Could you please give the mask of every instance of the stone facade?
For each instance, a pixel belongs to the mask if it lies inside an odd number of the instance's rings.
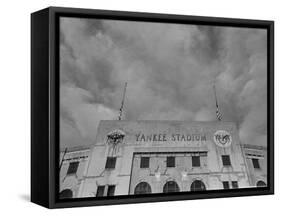
[[[73,192],[73,197],[83,197],[112,196],[133,194],[178,192],[183,191],[214,190],[256,187],[259,181],[259,186],[265,186],[267,177],[266,160],[266,148],[253,145],[242,145],[239,139],[238,132],[235,124],[231,122],[196,122],[174,121],[115,121],[107,120],[100,122],[97,133],[96,142],[92,145],[90,150],[83,150],[71,153],[65,157],[61,172],[61,189],[70,188]],[[67,175],[66,167],[69,162],[83,155],[88,157],[80,159],[80,165],[76,175]]]
[[[138,185],[148,187],[151,193],[162,193],[166,184],[176,188],[180,191],[185,191],[196,190],[201,187],[202,189],[211,190],[222,189],[227,186],[222,182],[228,182],[229,188],[236,187],[242,188],[250,186],[250,182],[248,177],[246,164],[235,124],[228,122],[195,122],[171,121],[101,121],[98,130],[96,142],[92,147],[90,156],[89,165],[84,179],[81,185],[79,195],[80,197],[103,196],[108,196],[108,187],[114,187],[114,195],[123,195],[134,194]],[[147,157],[149,161],[148,167],[141,167],[141,157]],[[174,167],[167,167],[167,157],[174,158]],[[231,163],[223,165],[222,156],[228,157],[226,163]],[[112,160],[113,166],[107,167],[107,160]],[[193,166],[192,161],[196,159],[199,164]],[[114,133],[117,141],[113,138]],[[143,182],[148,184],[139,184]]]

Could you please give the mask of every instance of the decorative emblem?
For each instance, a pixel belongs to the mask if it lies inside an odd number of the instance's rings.
[[[228,147],[230,146],[232,142],[232,138],[229,132],[223,130],[219,130],[215,132],[214,137],[214,141],[216,144],[217,145],[221,147]]]
[[[107,140],[108,144],[111,144],[115,146],[116,145],[122,142],[125,135],[126,134],[122,131],[117,129],[118,130],[114,130],[107,134]]]

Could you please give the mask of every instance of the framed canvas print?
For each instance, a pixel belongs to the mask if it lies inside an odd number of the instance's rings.
[[[50,7],[32,14],[31,19],[31,71],[32,95],[31,192],[32,202],[51,208],[197,199],[257,195],[274,194],[274,185],[273,74],[273,31],[274,21],[235,19],[112,11]]]

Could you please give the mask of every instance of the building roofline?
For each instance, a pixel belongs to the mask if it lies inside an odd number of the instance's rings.
[[[67,153],[72,152],[83,151],[90,150],[90,147],[88,146],[73,146],[75,147],[70,147],[68,148],[69,147],[64,148],[64,149],[60,149],[60,152],[65,152],[65,150],[67,148]]]
[[[244,148],[255,149],[261,150],[265,150],[268,148],[265,146],[250,144],[241,144]]]
[[[121,123],[180,123],[197,124],[228,124],[232,124],[236,125],[236,123],[231,121],[198,121],[176,120],[100,120],[100,123],[120,122]]]

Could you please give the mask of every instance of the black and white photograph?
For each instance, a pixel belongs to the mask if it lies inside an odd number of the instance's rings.
[[[267,30],[262,28],[235,27],[208,25],[133,21],[93,18],[59,17],[59,68],[60,72],[59,151],[59,199],[111,196],[186,193],[192,192],[220,190],[238,190],[248,188],[268,187],[268,172],[267,157],[268,137],[267,112],[268,106],[267,75],[268,55],[267,42],[268,38]]]
[[[278,55],[281,51],[281,43],[277,42],[281,35],[281,16],[279,2],[274,0],[258,1],[232,0],[167,1],[91,0],[74,1],[64,0],[30,0],[26,1],[3,1],[1,14],[1,132],[1,206],[0,215],[57,216],[98,215],[107,216],[148,216],[152,215],[175,216],[182,214],[201,216],[239,216],[265,216],[280,209],[281,189],[278,185],[281,180],[280,164],[281,118],[281,91]]]

